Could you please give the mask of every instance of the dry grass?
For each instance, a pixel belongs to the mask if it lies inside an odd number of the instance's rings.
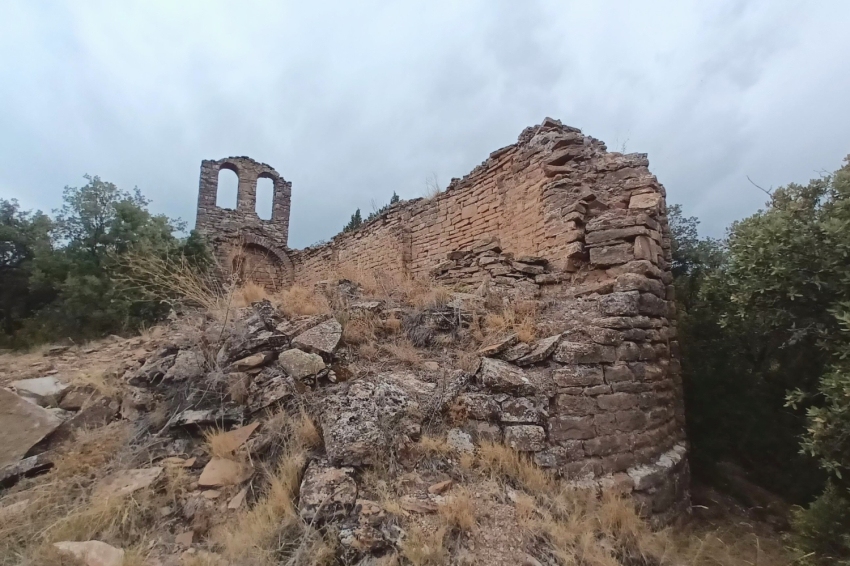
[[[252,281],[248,281],[234,291],[232,303],[234,307],[245,307],[249,306],[253,303],[265,299],[269,299],[270,295],[264,287]]]
[[[274,422],[266,426],[283,429],[283,450],[274,473],[270,474],[268,485],[263,494],[251,509],[241,512],[236,518],[213,533],[213,541],[222,547],[222,552],[228,564],[241,565],[268,565],[282,563],[296,565],[329,563],[334,554],[334,545],[331,539],[303,523],[298,515],[297,498],[302,474],[307,462],[307,451],[321,443],[320,434],[306,412],[301,411],[297,417],[290,418],[281,412],[273,418]]]
[[[416,366],[422,364],[422,358],[419,352],[410,340],[406,338],[397,338],[395,342],[380,347],[398,361],[409,366]]]
[[[292,424],[292,430],[293,436],[298,445],[308,449],[312,449],[321,446],[323,442],[321,433],[312,418],[307,414],[306,410],[302,408]]]
[[[416,524],[408,528],[407,535],[402,544],[401,553],[413,566],[441,566],[449,563],[449,554],[444,545],[447,531],[445,526],[441,526],[434,530],[428,530]]]
[[[460,488],[443,504],[439,506],[439,515],[444,524],[450,529],[456,532],[463,533],[471,532],[475,528],[477,523],[475,502],[469,491],[465,488]]]
[[[520,342],[531,343],[537,338],[537,307],[535,302],[525,301],[506,306],[499,312],[488,313],[484,319],[483,330],[486,338],[498,336],[506,336],[514,332]]]
[[[94,371],[90,372],[84,372],[78,373],[71,378],[71,385],[83,388],[88,388],[105,397],[114,397],[118,395],[121,389],[121,381],[110,373],[102,371]]]
[[[278,293],[272,298],[272,302],[288,317],[322,314],[330,312],[330,307],[326,298],[314,288],[296,284]]]
[[[447,441],[445,437],[439,437],[426,434],[421,437],[418,448],[427,456],[432,456],[447,457],[455,453],[454,449]]]
[[[336,276],[340,279],[346,279],[359,285],[360,290],[365,297],[404,304],[421,309],[430,308],[438,308],[446,305],[451,299],[451,290],[429,279],[421,279],[390,272],[368,270],[351,266],[341,266],[337,271]]]
[[[167,471],[156,485],[122,498],[92,498],[90,494],[95,484],[113,470],[123,468],[122,462],[129,455],[127,442],[132,429],[125,423],[116,423],[93,431],[81,433],[74,444],[56,460],[55,469],[43,476],[23,481],[12,489],[16,498],[28,500],[27,506],[13,515],[0,518],[0,564],[49,564],[55,555],[52,551],[52,543],[64,540],[101,540],[115,546],[127,548],[153,536],[159,510],[162,506],[175,503],[188,487],[188,478],[183,470]]]
[[[552,493],[557,487],[552,475],[537,466],[526,456],[500,443],[490,442],[482,442],[479,448],[476,465],[495,479],[508,480],[532,494],[539,494]]]
[[[122,260],[123,273],[118,280],[126,286],[140,290],[149,296],[159,301],[181,301],[200,308],[222,320],[227,315],[232,298],[215,274],[215,268],[208,273],[201,273],[189,263],[184,256],[170,257],[164,258],[142,253],[125,254]]]

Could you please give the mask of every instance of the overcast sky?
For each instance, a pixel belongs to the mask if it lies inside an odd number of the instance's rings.
[[[704,234],[720,236],[730,222],[756,211],[766,199],[745,176],[765,187],[803,181],[836,168],[850,151],[850,2],[738,1],[603,2],[523,1],[250,2],[172,1],[0,0],[0,198],[17,198],[25,208],[58,208],[64,185],[84,185],[83,173],[96,174],[125,188],[139,187],[152,201],[152,209],[194,222],[200,160],[243,155],[268,163],[294,184],[290,244],[297,249],[336,234],[358,206],[365,214],[397,192],[403,199],[423,196],[430,175],[443,185],[466,174],[493,150],[514,142],[522,129],[550,115],[606,142],[610,149],[649,153],[650,167],[668,190],[668,203],[683,203],[686,213],[700,217]]]

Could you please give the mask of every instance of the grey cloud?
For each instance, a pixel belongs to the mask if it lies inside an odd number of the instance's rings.
[[[443,184],[468,172],[496,148],[512,143],[523,128],[551,115],[607,142],[611,149],[646,152],[671,201],[683,203],[687,213],[700,216],[705,233],[719,236],[730,221],[756,211],[765,196],[747,182],[746,174],[766,186],[806,181],[822,169],[833,170],[850,150],[850,60],[850,40],[840,24],[850,15],[850,4],[771,1],[705,3],[533,2],[309,3],[248,2],[235,11],[226,2],[133,2],[96,5],[70,1],[51,4],[18,3],[0,23],[0,48],[5,55],[0,70],[0,198],[18,197],[26,207],[58,207],[64,184],[79,185],[83,173],[98,174],[125,187],[140,186],[157,210],[193,221],[200,160],[245,154],[275,166],[294,185],[290,243],[298,248],[335,234],[357,206],[366,213],[396,192],[406,199],[422,195],[427,176],[435,173]]]

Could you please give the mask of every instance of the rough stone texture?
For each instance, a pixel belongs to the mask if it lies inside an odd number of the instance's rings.
[[[334,319],[330,319],[296,336],[293,340],[292,345],[306,351],[328,356],[332,355],[340,341],[342,334],[342,326]]]
[[[329,520],[347,515],[354,505],[357,499],[357,486],[352,476],[354,469],[333,467],[326,462],[314,460],[307,467],[300,487],[299,502],[299,512],[302,519],[309,524],[319,524]]]
[[[542,427],[533,425],[513,425],[505,427],[505,442],[514,449],[524,452],[533,452],[542,450],[546,447],[545,442],[545,431]]]
[[[287,182],[270,166],[246,157],[231,157],[216,161],[204,160],[201,166],[196,229],[209,239],[221,266],[240,279],[250,279],[271,289],[277,289],[292,282],[293,268],[286,249],[288,237],[291,195],[291,183]],[[216,203],[219,181],[219,174],[222,169],[228,169],[235,172],[238,178],[237,206],[235,210],[217,207]],[[257,182],[260,177],[272,179],[274,189],[271,220],[261,220],[256,211],[256,200]]]
[[[94,498],[123,497],[150,485],[162,474],[163,467],[152,467],[148,468],[124,470],[115,473],[98,483],[94,490]]]
[[[519,344],[512,335],[483,346],[480,366],[455,400],[453,395],[445,407],[467,422],[457,424],[475,440],[497,439],[532,453],[535,461],[564,476],[629,487],[650,513],[665,517],[686,506],[688,473],[684,444],[684,418],[674,304],[670,292],[672,254],[664,188],[649,171],[647,155],[608,152],[603,142],[550,118],[523,131],[515,144],[495,152],[465,177],[454,180],[435,198],[397,202],[356,230],[337,235],[329,242],[302,250],[287,250],[283,209],[288,223],[289,185],[275,195],[276,217],[264,224],[253,213],[252,180],[268,167],[244,158],[203,163],[198,226],[211,238],[220,259],[241,254],[268,275],[259,282],[275,288],[296,282],[305,286],[332,279],[347,268],[434,280],[457,288],[459,300],[446,308],[454,314],[494,295],[505,302],[534,301],[541,306],[537,322],[538,340]],[[416,428],[421,399],[398,385],[358,381],[345,384],[321,414],[328,454],[334,465],[360,465],[373,461],[376,453],[400,447]],[[261,340],[250,337],[224,351],[228,363],[250,354],[293,346],[330,356],[330,343],[321,350],[298,335],[326,321],[311,320],[263,329],[278,335]],[[214,207],[217,171],[223,167],[240,169],[240,197],[236,212]],[[162,352],[143,367],[143,379],[156,379],[174,365],[173,352]],[[641,465],[653,467],[649,476],[663,478],[660,484],[645,488]],[[681,455],[672,466],[659,465],[675,447]],[[284,396],[290,388],[278,383]]]
[[[325,363],[321,356],[314,354],[306,353],[298,349],[291,349],[281,353],[278,362],[285,372],[294,379],[302,379],[316,374],[325,369]]]
[[[36,444],[60,425],[62,421],[54,416],[47,410],[5,389],[0,388],[0,428],[3,432],[0,436],[0,469],[16,463],[23,458],[30,448]]]
[[[124,562],[124,551],[101,541],[92,540],[82,542],[66,541],[54,543],[54,547],[62,553],[72,556],[76,561],[87,566],[121,566]]]
[[[63,383],[53,376],[44,377],[14,381],[10,384],[18,395],[33,401],[39,405],[46,407],[57,407],[63,396],[70,386]]]
[[[375,463],[391,449],[397,448],[409,441],[411,433],[418,433],[422,417],[418,403],[399,386],[385,382],[376,383],[361,379],[340,386],[336,393],[327,397],[320,417],[327,455],[332,465],[349,466],[361,466]]]

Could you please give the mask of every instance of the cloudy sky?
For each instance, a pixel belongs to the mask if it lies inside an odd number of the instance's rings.
[[[731,221],[756,211],[766,198],[746,177],[765,187],[804,181],[838,167],[850,150],[850,2],[740,1],[601,2],[468,0],[413,2],[152,1],[0,0],[0,198],[17,198],[25,208],[58,208],[63,186],[84,184],[83,173],[96,174],[125,188],[139,187],[153,201],[152,209],[193,222],[200,160],[245,154],[270,164],[294,184],[290,245],[299,248],[336,234],[357,206],[367,213],[396,192],[403,198],[423,196],[429,176],[443,184],[468,172],[493,150],[514,142],[522,129],[550,115],[605,141],[611,149],[649,153],[650,167],[668,189],[668,201],[684,204],[686,213],[700,217],[704,234],[720,236]]]

